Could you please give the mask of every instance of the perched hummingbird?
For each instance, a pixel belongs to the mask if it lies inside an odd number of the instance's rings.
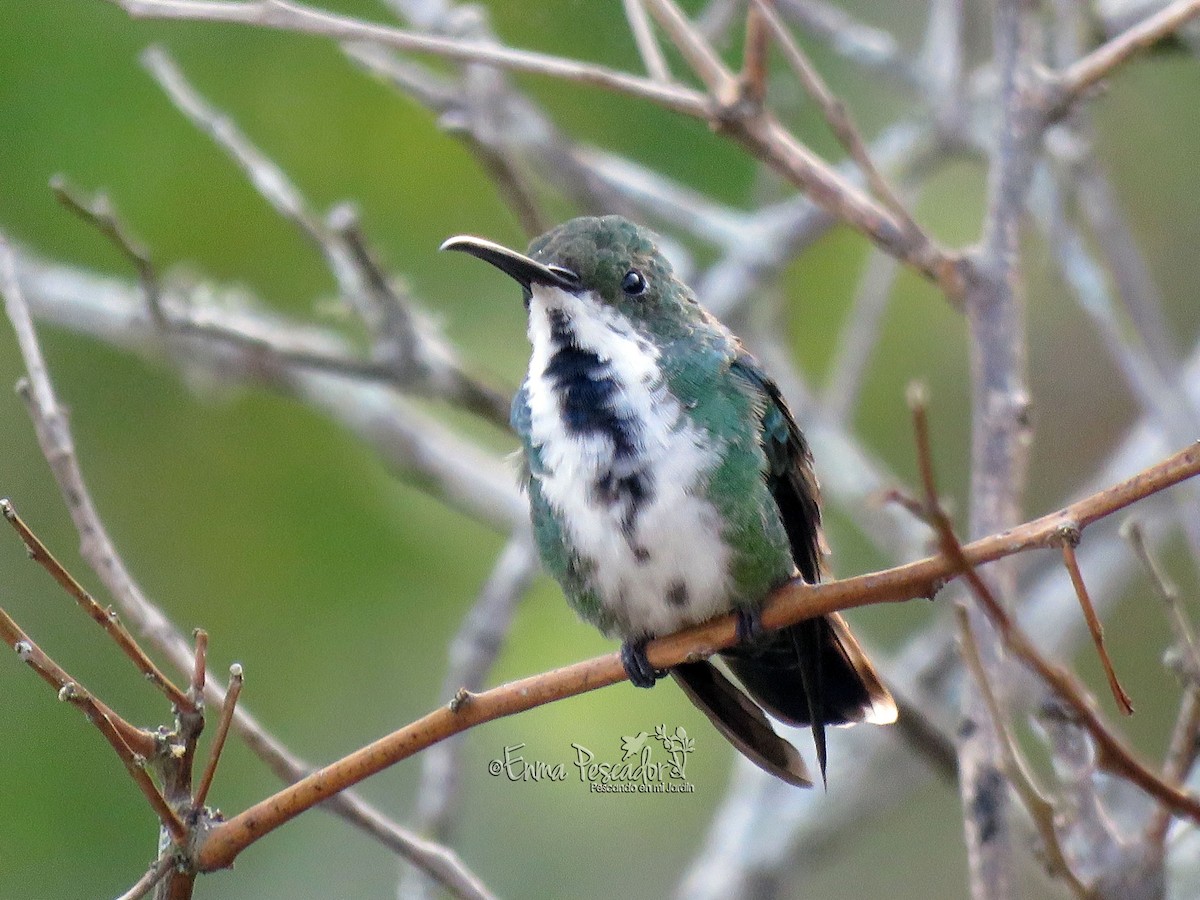
[[[888,724],[896,719],[896,705],[844,621],[836,614],[765,632],[758,614],[768,593],[798,574],[811,584],[821,577],[823,550],[818,490],[809,449],[778,388],[732,333],[701,307],[692,291],[673,274],[652,233],[617,215],[572,219],[532,241],[528,256],[475,236],[450,237],[441,248],[469,253],[499,268],[523,287],[532,351],[527,375],[513,402],[511,421],[524,450],[524,480],[540,557],[577,612],[608,635],[621,637],[623,666],[634,685],[650,688],[661,675],[646,660],[647,641],[728,612],[737,612],[740,642],[720,654],[746,691],[741,691],[709,661],[681,663],[669,671],[690,698],[743,754],[790,784],[813,784],[795,747],[775,733],[762,710],[792,725],[812,725],[822,778],[826,761],[824,726],[863,721]]]

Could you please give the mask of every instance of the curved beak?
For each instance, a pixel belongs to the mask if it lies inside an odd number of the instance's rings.
[[[557,287],[570,291],[577,291],[580,287],[578,274],[562,267],[542,264],[525,255],[488,240],[470,235],[461,235],[448,238],[439,249],[465,252],[493,265],[514,279],[527,291],[535,284],[543,284]]]

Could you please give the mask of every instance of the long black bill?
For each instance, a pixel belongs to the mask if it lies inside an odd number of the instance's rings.
[[[438,249],[465,252],[493,265],[517,281],[527,292],[535,284],[549,285],[572,291],[577,290],[579,286],[578,274],[562,267],[542,264],[525,255],[488,240],[470,235],[461,235],[448,238]]]

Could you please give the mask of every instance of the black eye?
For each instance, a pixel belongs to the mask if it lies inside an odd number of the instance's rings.
[[[630,296],[637,296],[643,294],[647,288],[647,282],[643,275],[637,270],[630,270],[624,276],[620,285],[623,292]]]

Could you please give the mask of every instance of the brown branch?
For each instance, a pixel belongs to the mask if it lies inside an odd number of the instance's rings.
[[[1187,793],[1178,785],[1167,782],[1138,759],[1135,755],[1103,720],[1088,698],[1086,690],[1069,671],[1046,660],[979,575],[968,546],[961,545],[948,518],[940,507],[923,405],[913,404],[913,418],[919,456],[919,467],[930,520],[938,534],[942,559],[949,561],[954,576],[963,577],[988,619],[999,635],[1005,649],[1036,675],[1068,706],[1091,736],[1099,753],[1098,764],[1111,772],[1117,773],[1177,813],[1200,823],[1200,799]],[[1192,457],[1193,464],[1200,464],[1200,442],[1181,452]],[[1058,540],[1071,533],[1069,524],[1059,521]],[[1149,469],[1123,484],[1130,485],[1145,476]],[[1023,531],[1029,526],[1020,526],[1006,534]]]
[[[109,537],[85,483],[76,454],[70,428],[55,395],[22,291],[15,275],[12,250],[0,234],[0,293],[15,331],[28,375],[30,410],[41,450],[51,469],[81,539],[81,553],[139,630],[183,672],[194,672],[194,652],[160,609],[146,596],[129,571]],[[492,895],[452,850],[407,831],[350,790],[333,799],[328,808],[393,851],[421,868],[458,897],[488,900]],[[268,732],[244,706],[237,707],[235,726],[252,751],[282,780],[295,783],[311,771],[311,767]],[[207,692],[220,702],[222,689],[207,678]]]
[[[739,87],[741,100],[752,108],[761,107],[766,97],[768,70],[768,53],[770,32],[773,28],[768,21],[771,0],[754,0],[747,7],[742,68],[739,78]]]
[[[203,629],[198,628],[193,631],[194,639],[194,664],[190,680],[189,695],[198,709],[202,707],[207,671],[207,661],[208,633]]]
[[[1084,94],[1098,82],[1135,55],[1174,33],[1181,27],[1200,15],[1200,0],[1176,0],[1174,2],[1113,38],[1077,61],[1053,78],[1048,95],[1048,113],[1051,117],[1063,114]]]
[[[86,689],[42,650],[17,624],[6,611],[0,608],[0,638],[49,685],[57,690],[58,700],[74,705],[108,742],[176,844],[182,843],[188,833],[183,823],[168,805],[144,768],[145,763],[158,749],[154,736],[131,725]]]
[[[856,164],[874,193],[907,232],[911,241],[928,240],[911,216],[903,202],[872,160],[859,130],[842,101],[832,91],[766,0],[751,0],[751,10],[756,11],[775,38],[805,91],[817,104],[835,136]]]
[[[1103,628],[1090,598],[1079,566],[1074,542],[1068,536],[1062,543],[1062,553],[1065,566],[1069,574],[1113,696],[1123,714],[1132,715],[1134,711],[1131,699],[1120,683],[1104,641]]]
[[[520,680],[467,697],[453,709],[445,706],[325,767],[215,827],[200,841],[193,860],[200,871],[228,867],[248,845],[301,813],[350,786],[450,736],[474,726],[623,681],[627,678],[618,653],[614,653]],[[865,605],[933,596],[945,583],[961,575],[978,580],[973,567],[1032,549],[1058,547],[1065,528],[1080,530],[1126,506],[1200,473],[1200,443],[1186,448],[1129,479],[1039,519],[960,547],[956,558],[941,555],[866,575],[814,586],[795,580],[774,593],[761,613],[764,627],[777,628],[813,617]],[[707,656],[736,642],[735,617],[725,616],[652,642],[647,647],[648,660],[657,669],[668,669],[683,662]],[[1149,772],[1110,736],[1108,758],[1134,781],[1159,798],[1200,821],[1200,802]],[[1017,635],[1016,626],[1007,622],[1006,632]]]
[[[198,808],[204,807],[224,747],[244,681],[242,666],[236,663],[230,666],[230,679],[222,707],[217,729],[211,749],[209,759],[193,798],[193,807]]]
[[[715,125],[749,152],[809,195],[812,201],[847,223],[939,285],[950,299],[960,299],[964,288],[958,255],[946,250],[918,229],[915,234],[887,209],[877,204],[803,144],[775,118],[766,112],[749,113],[738,104],[736,77],[725,67],[717,53],[672,0],[646,0],[651,10],[686,60],[710,91],[717,104]]]
[[[101,626],[144,677],[162,691],[172,704],[184,710],[194,710],[193,700],[173,683],[145,653],[119,619],[113,607],[103,608],[59,562],[17,513],[10,499],[0,499],[0,510],[21,538],[31,559],[41,565],[96,623]]]
[[[472,42],[419,34],[329,13],[282,0],[259,0],[241,3],[218,0],[109,0],[134,17],[233,23],[320,35],[342,41],[372,41],[396,48],[552,77],[616,91],[713,124],[810,196],[817,203],[938,284],[952,299],[960,296],[963,288],[959,257],[925,236],[917,240],[890,212],[870,199],[809,150],[775,119],[765,114],[747,117],[737,114],[737,79],[729,72],[711,46],[670,0],[645,0],[686,59],[712,92],[712,96],[673,83],[669,85],[592,64],[499,46],[494,43]]]

